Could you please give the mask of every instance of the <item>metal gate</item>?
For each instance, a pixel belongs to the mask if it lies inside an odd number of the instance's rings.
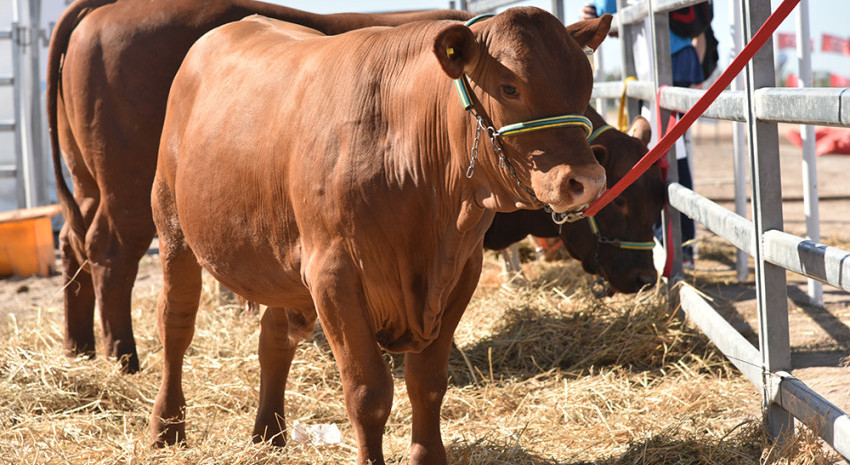
[[[736,209],[740,214],[730,211],[677,183],[675,147],[667,154],[670,162],[668,194],[672,209],[666,216],[668,236],[664,240],[675,250],[670,289],[677,289],[681,306],[688,316],[750,381],[762,391],[762,405],[767,428],[774,438],[792,431],[795,417],[817,433],[845,458],[850,459],[850,417],[790,374],[791,365],[785,269],[850,292],[850,253],[783,232],[777,122],[850,127],[850,89],[832,88],[775,89],[775,70],[772,44],[768,42],[752,59],[737,90],[724,91],[705,113],[707,117],[740,122],[736,140],[742,143],[745,130],[747,154],[736,155]],[[697,290],[682,282],[681,237],[679,230],[679,212],[687,215],[739,248],[739,278],[746,269],[746,254],[754,258],[759,327],[759,348],[754,347],[707,302]],[[700,3],[706,0],[648,0],[626,7],[625,0],[617,0],[618,10],[613,27],[619,28],[623,76],[637,76],[632,42],[635,30],[640,28],[649,40],[654,68],[651,79],[595,84],[594,99],[618,99],[625,92],[630,114],[639,114],[638,101],[659,102],[661,124],[665,126],[671,112],[687,112],[705,91],[664,86],[672,84],[668,15],[672,10]],[[745,40],[749,41],[771,13],[771,0],[729,1],[738,10],[737,22],[743,25]],[[503,0],[471,0],[460,5],[480,14],[515,2]],[[746,161],[748,157],[750,166],[753,221],[746,220]],[[798,28],[808,28],[807,8],[804,3]],[[562,1],[553,0],[553,12],[563,21]],[[653,131],[663,135],[666,126]],[[819,291],[810,291],[815,300]]]
[[[665,242],[674,246],[675,255],[671,282],[676,283],[682,279],[678,213],[686,214],[754,258],[759,327],[759,348],[754,347],[713,308],[697,290],[682,282],[678,288],[681,305],[686,314],[748,379],[762,391],[762,402],[766,425],[772,436],[777,437],[792,431],[795,417],[806,424],[845,458],[850,458],[850,416],[792,376],[785,271],[789,270],[850,292],[850,253],[783,232],[782,203],[779,166],[778,122],[812,125],[850,126],[850,89],[832,88],[776,88],[773,49],[769,41],[754,57],[746,69],[743,90],[724,91],[705,113],[708,117],[745,123],[750,168],[753,221],[724,208],[677,183],[674,148],[669,155],[671,176],[668,191],[671,206],[675,208],[666,220],[672,223],[672,236]],[[628,7],[618,0],[617,26],[622,43],[624,76],[636,76],[632,44],[628,43],[634,28],[648,28],[655,70],[653,82],[629,81],[596,84],[595,98],[619,98],[624,90],[634,115],[638,99],[655,103],[658,95],[662,125],[666,122],[671,111],[686,112],[705,91],[661,86],[671,84],[668,14],[671,10],[700,3],[704,0],[650,0]],[[748,42],[771,13],[771,0],[743,0],[739,18]],[[736,184],[743,185],[745,173],[739,168],[736,173]],[[746,191],[737,194],[745,203]]]
[[[15,179],[15,199],[2,199],[4,208],[29,208],[47,204],[50,200],[49,183],[52,171],[48,169],[48,164],[42,141],[45,133],[41,97],[42,73],[40,69],[40,42],[46,40],[45,33],[40,27],[41,9],[41,0],[11,0],[12,9],[10,22],[0,25],[0,47],[11,47],[11,70],[0,70],[0,86],[13,89],[12,100],[14,111],[13,119],[0,121],[0,132],[13,133],[14,163],[0,164],[0,179]]]

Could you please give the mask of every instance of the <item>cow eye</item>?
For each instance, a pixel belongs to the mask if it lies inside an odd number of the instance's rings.
[[[624,198],[620,196],[617,196],[613,201],[613,203],[619,207],[621,207],[625,206],[626,202]]]
[[[518,94],[516,87],[511,86],[507,85],[503,85],[502,88],[503,93],[508,96],[512,97],[516,97]]]

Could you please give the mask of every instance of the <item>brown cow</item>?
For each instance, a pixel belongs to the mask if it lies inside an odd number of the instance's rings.
[[[440,406],[446,389],[451,336],[476,286],[482,263],[482,240],[495,212],[534,207],[539,199],[558,212],[573,209],[596,198],[604,186],[604,172],[587,143],[584,127],[574,125],[492,139],[476,130],[476,120],[464,110],[451,80],[469,77],[472,108],[487,126],[499,127],[549,117],[580,118],[590,98],[592,75],[582,47],[596,48],[608,32],[611,16],[565,27],[552,15],[537,8],[516,8],[470,26],[444,21],[421,22],[395,28],[368,28],[329,38],[301,26],[255,17],[226,25],[204,36],[191,49],[172,83],[152,197],[164,276],[163,292],[158,303],[158,326],[164,349],[163,379],[151,417],[151,434],[157,444],[181,442],[185,436],[185,403],[181,383],[182,358],[192,338],[201,285],[201,267],[244,298],[269,306],[261,318],[259,357],[261,368],[260,405],[253,433],[255,440],[285,441],[283,392],[297,341],[309,335],[318,316],[340,369],[346,406],[358,440],[358,464],[383,464],[382,433],[392,405],[393,380],[379,348],[406,353],[405,378],[412,406],[411,464],[446,464],[439,428]],[[476,135],[481,136],[476,167],[467,178]],[[503,168],[495,147],[504,151]]]
[[[150,245],[155,231],[150,210],[150,190],[156,167],[156,158],[168,93],[173,78],[189,47],[204,33],[220,25],[257,13],[308,26],[329,35],[371,25],[395,25],[422,19],[469,19],[470,13],[449,10],[368,15],[364,14],[318,15],[284,7],[246,0],[79,0],[71,5],[57,22],[51,42],[47,85],[48,111],[59,197],[66,221],[60,236],[65,274],[65,350],[70,355],[95,355],[93,324],[95,301],[99,310],[107,355],[123,359],[125,371],[137,372],[139,365],[130,316],[131,293],[140,260]],[[60,147],[75,187],[73,197],[61,175]],[[77,273],[83,263],[84,273]]]
[[[650,247],[653,241],[653,226],[658,219],[666,199],[665,184],[660,167],[653,166],[609,205],[603,209],[594,217],[600,233],[593,234],[588,219],[556,226],[550,214],[540,210],[524,210],[508,213],[497,213],[484,238],[485,249],[501,250],[529,235],[546,238],[560,237],[572,257],[580,260],[586,272],[599,275],[608,281],[616,291],[629,293],[636,292],[646,285],[655,283],[657,276]],[[651,131],[648,121],[641,117],[636,118],[626,133],[612,129],[591,106],[584,114],[592,121],[595,130],[602,130],[592,142],[606,149],[600,161],[606,170],[609,187],[617,182],[646,154]]]

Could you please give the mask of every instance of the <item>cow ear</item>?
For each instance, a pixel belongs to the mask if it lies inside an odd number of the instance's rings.
[[[605,38],[609,32],[613,16],[609,14],[604,14],[601,17],[589,20],[580,21],[566,26],[567,31],[570,33],[580,46],[589,48],[596,50]]]
[[[474,36],[469,28],[460,24],[454,24],[441,30],[435,39],[433,51],[443,69],[450,78],[457,79],[462,76],[466,68],[474,62],[477,57],[478,46],[476,48],[476,41]]]
[[[640,139],[645,145],[649,145],[651,137],[651,125],[643,116],[637,116],[633,121],[626,133],[630,136]]]
[[[591,148],[593,152],[595,157],[601,166],[605,167],[605,165],[608,160],[608,154],[607,150],[604,146],[600,145],[592,145]]]

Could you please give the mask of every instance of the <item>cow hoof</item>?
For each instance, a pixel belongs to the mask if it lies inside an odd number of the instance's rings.
[[[127,374],[134,374],[140,372],[140,364],[138,356],[135,354],[128,354],[120,357],[118,361],[120,365],[122,373]]]
[[[168,423],[163,421],[161,424],[151,428],[152,443],[152,447],[157,449],[176,445],[186,447],[185,424],[183,423]]]
[[[286,447],[287,439],[285,430],[281,430],[278,428],[262,427],[262,428],[256,426],[252,435],[252,443],[259,443],[264,442],[272,446],[279,447]]]

